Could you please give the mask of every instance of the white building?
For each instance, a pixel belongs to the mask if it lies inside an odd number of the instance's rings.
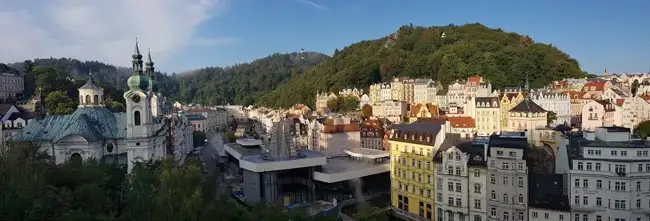
[[[378,101],[383,101],[392,100],[393,98],[392,94],[391,85],[389,84],[384,84],[380,85],[380,100]]]
[[[126,105],[126,112],[113,113],[104,106],[104,98],[103,89],[95,84],[93,78],[89,76],[88,81],[79,90],[79,106],[71,115],[52,115],[28,124],[21,133],[12,137],[10,141],[21,142],[32,142],[38,145],[47,153],[54,158],[56,163],[63,163],[69,160],[79,160],[92,158],[104,161],[115,161],[128,166],[129,172],[133,167],[135,162],[140,162],[157,159],[193,147],[191,126],[180,111],[181,121],[173,123],[156,114],[158,107],[152,107],[153,102],[157,97],[153,95],[157,89],[157,83],[150,78],[153,74],[153,63],[150,58],[146,65],[146,70],[143,74],[143,61],[136,42],[133,58],[133,74],[128,80],[129,90],[123,94]],[[184,133],[179,136],[171,135],[171,137],[182,137],[184,142],[180,142],[181,146],[174,146],[177,142],[166,140],[173,131]],[[180,130],[169,129],[177,126]]]
[[[403,101],[391,100],[386,100],[388,101],[383,101],[376,104],[372,107],[373,112],[373,116],[380,118],[384,118],[394,123],[398,123],[402,122],[404,117],[407,116],[407,110],[408,106],[407,102]]]
[[[435,175],[436,183],[435,193],[436,201],[436,214],[437,220],[486,220],[486,209],[487,205],[486,196],[486,176],[485,145],[481,143],[474,143],[467,142],[461,143],[456,146],[441,146],[433,158],[436,165]],[[456,134],[450,134],[447,136],[459,136]]]
[[[621,117],[621,125],[619,126],[630,128],[633,130],[639,123],[650,119],[650,105],[647,101],[637,95],[636,97],[629,97],[623,100],[621,107],[623,111],[620,111]]]
[[[488,158],[488,180],[487,189],[488,199],[487,205],[488,209],[487,213],[489,221],[498,221],[509,220],[524,221],[528,220],[527,212],[528,190],[528,170],[525,157],[528,147],[528,142],[523,132],[519,133],[510,133],[502,132],[502,135],[494,135],[490,136]]]
[[[629,221],[640,220],[645,221],[649,220],[646,212],[650,209],[650,197],[647,193],[650,189],[650,160],[649,156],[650,144],[647,140],[631,140],[630,129],[619,127],[601,127],[592,132],[584,132],[582,136],[574,134],[564,136],[560,143],[556,160],[556,172],[568,176],[568,185],[571,190],[569,194],[569,200],[571,204],[573,219],[578,220],[610,221],[623,220]]]
[[[414,99],[413,103],[428,103],[437,104],[436,96],[437,92],[436,83],[431,79],[414,79],[414,96],[413,94]]]
[[[541,91],[542,90],[531,93],[531,100],[543,108],[544,110],[555,113],[556,119],[552,122],[550,126],[554,126],[560,124],[570,124],[571,116],[571,102],[570,98],[566,92],[559,92]]]
[[[452,84],[448,86],[447,95],[447,103],[451,104],[452,103],[459,105],[464,105],[466,101],[466,95],[465,84],[458,81],[457,81]]]

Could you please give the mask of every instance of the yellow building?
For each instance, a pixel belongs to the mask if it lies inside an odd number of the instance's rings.
[[[406,124],[396,125],[389,141],[391,158],[391,203],[393,211],[398,215],[416,220],[434,220],[435,215],[434,186],[434,172],[435,166],[433,160],[434,155],[439,148],[449,142],[446,138],[445,130],[445,121],[438,119],[422,119],[410,124]]]
[[[507,128],[508,126],[507,118],[508,116],[508,111],[517,105],[524,100],[525,97],[521,90],[517,89],[512,89],[506,88],[503,94],[500,95],[500,113],[501,117],[500,118],[501,128]]]
[[[495,132],[501,131],[502,126],[501,121],[501,112],[499,98],[497,97],[476,97],[475,100],[476,118],[475,116],[476,128],[477,134],[481,136],[486,136],[491,134]]]

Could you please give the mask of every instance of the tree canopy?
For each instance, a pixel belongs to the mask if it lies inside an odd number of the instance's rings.
[[[327,101],[327,106],[330,110],[330,111],[338,113],[346,113],[357,109],[359,104],[358,100],[355,98],[351,96],[338,96],[337,98],[331,99]]]
[[[114,164],[100,163],[93,160],[55,165],[50,156],[40,151],[38,146],[24,143],[11,143],[11,147],[0,158],[0,220],[58,220],[133,221],[137,220],[186,221],[204,220],[255,221],[317,220],[304,218],[302,214],[284,213],[281,208],[259,205],[250,210],[241,206],[228,197],[219,197],[216,190],[219,184],[214,175],[203,176],[198,162],[191,162],[180,168],[172,158],[161,161],[138,164],[129,175],[124,169]]]
[[[296,77],[306,70],[328,58],[326,55],[312,52],[306,52],[302,57],[299,53],[279,54],[277,53],[255,61],[226,68],[216,67],[209,67],[195,70],[190,73],[179,75],[174,78],[179,84],[179,93],[177,99],[187,102],[198,103],[206,105],[217,105],[229,103],[234,104],[250,105],[257,101],[258,97],[274,89],[281,83],[291,78]]]
[[[644,121],[640,123],[639,123],[635,129],[634,128],[634,133],[643,139],[646,139],[649,135],[650,137],[650,121]]]
[[[395,33],[380,39],[357,42],[336,52],[333,58],[329,59],[282,84],[272,92],[264,94],[258,101],[260,105],[275,107],[287,107],[296,103],[313,104],[315,95],[319,91],[338,91],[342,89],[354,87],[366,89],[373,83],[390,81],[394,76],[420,77],[431,78],[446,85],[455,80],[474,75],[481,75],[491,82],[494,88],[502,88],[506,86],[523,86],[527,75],[532,87],[540,87],[552,81],[568,77],[582,77],[586,74],[581,71],[578,62],[565,53],[550,45],[536,42],[530,37],[504,31],[500,29],[492,29],[480,24],[468,24],[460,26],[451,25],[436,27],[403,26]]]

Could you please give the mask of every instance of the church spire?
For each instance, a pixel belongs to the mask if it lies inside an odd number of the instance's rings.
[[[143,64],[142,60],[142,56],[140,53],[138,43],[138,39],[136,38],[135,46],[134,49],[134,53],[132,56],[133,59],[132,62],[133,75],[141,75],[142,73],[142,64]]]
[[[151,56],[151,52],[149,48],[148,53],[148,59],[146,63],[145,62],[146,67],[145,71],[147,76],[150,77],[154,76],[154,61],[153,63]]]

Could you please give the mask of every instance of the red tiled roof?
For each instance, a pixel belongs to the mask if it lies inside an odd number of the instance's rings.
[[[606,83],[606,81],[592,81],[588,82],[584,85],[583,90],[586,91],[591,90],[592,85],[594,88],[595,86],[595,91],[604,91],[604,87]]]
[[[481,82],[482,78],[481,76],[472,76],[468,77],[468,82],[473,83],[477,83]]]
[[[189,108],[184,112],[193,113],[203,112],[207,112],[211,111],[211,109],[205,108]]]
[[[473,118],[464,116],[462,117],[447,117],[448,122],[449,121],[451,126],[457,128],[474,128],[475,126],[475,121]]]

